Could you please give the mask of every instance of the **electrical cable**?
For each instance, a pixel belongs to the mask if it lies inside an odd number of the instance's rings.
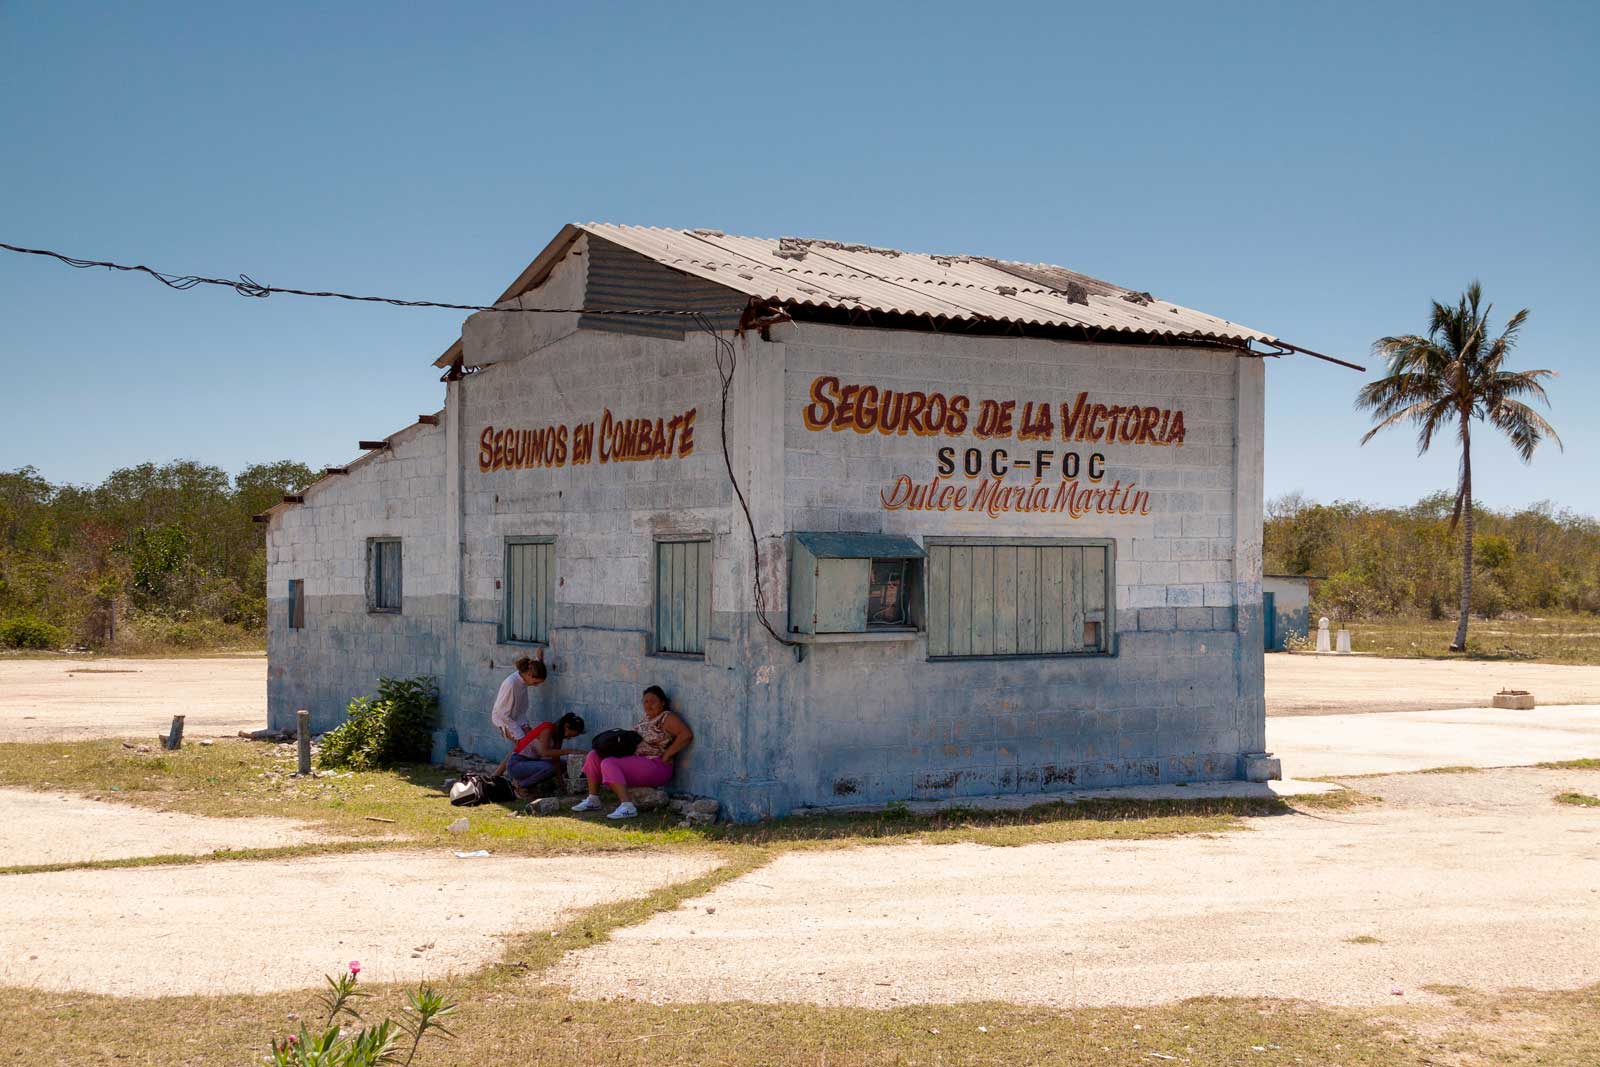
[[[144,265],[128,265],[107,261],[81,259],[50,250],[34,249],[0,242],[0,249],[18,253],[52,258],[71,267],[83,269],[99,267],[111,270],[147,274],[171,288],[185,291],[204,284],[230,288],[243,297],[265,298],[277,294],[340,299],[357,302],[382,303],[391,306],[488,312],[551,314],[575,314],[599,316],[670,317],[704,319],[700,312],[678,309],[625,309],[514,307],[475,305],[350,294],[332,291],[314,291],[265,285],[242,273],[237,280],[162,272]],[[1279,351],[1265,353],[1252,350],[1248,341],[1242,345],[1217,338],[1179,334],[1172,336],[1174,340],[1231,348],[1251,356],[1280,355],[1290,351],[1359,371],[1366,371],[1362,366],[1282,341],[1267,341]],[[894,284],[889,279],[877,279]]]
[[[728,478],[746,519],[753,552],[753,594],[757,616],[763,626],[775,640],[786,646],[794,646],[798,643],[782,635],[771,623],[766,613],[761,568],[761,548],[750,508],[736,477],[732,463],[727,434],[728,400],[737,364],[737,351],[732,341],[722,336],[708,317],[699,312],[693,312],[693,318],[697,326],[711,337],[716,346],[716,364],[720,380],[720,434],[722,451]]]
[[[332,291],[314,291],[265,285],[241,273],[237,281],[193,275],[180,275],[156,270],[144,265],[128,265],[107,261],[80,259],[54,251],[28,248],[0,242],[0,249],[18,253],[53,258],[69,266],[82,269],[99,267],[111,270],[146,274],[173,289],[184,291],[203,285],[214,285],[232,289],[241,296],[263,298],[276,294],[342,299],[348,301],[378,303],[396,306],[471,311],[663,317],[694,318],[699,312],[674,309],[604,309],[582,308],[501,307],[358,295]]]

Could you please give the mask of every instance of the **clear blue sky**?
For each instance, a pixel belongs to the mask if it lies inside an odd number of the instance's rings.
[[[1600,515],[1595,321],[1600,175],[1600,19],[1593,4],[1030,4],[762,5],[53,4],[0,0],[0,241],[208,275],[244,272],[268,283],[473,303],[496,296],[566,220],[594,220],[844,239],[914,249],[1054,262],[1272,331],[1292,341],[1363,362],[1375,336],[1422,329],[1430,298],[1451,298],[1477,276],[1501,312],[1532,307],[1519,358],[1560,371],[1552,417],[1567,441],[1526,468],[1487,434],[1475,455],[1480,497],[1504,507],[1545,499]],[[433,360],[456,336],[461,314],[210,291],[172,292],[145,278],[86,271],[0,253],[0,352],[7,378],[0,470],[31,464],[53,480],[84,482],[143,459],[198,458],[230,469],[278,457],[331,464],[442,402]],[[1364,422],[1349,403],[1362,375],[1296,358],[1269,367],[1267,491],[1400,504],[1453,484],[1456,456],[1447,446],[1418,462],[1409,430],[1358,449]]]

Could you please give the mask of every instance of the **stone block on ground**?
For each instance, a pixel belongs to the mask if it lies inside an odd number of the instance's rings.
[[[1516,710],[1532,710],[1535,706],[1535,701],[1533,696],[1530,692],[1521,690],[1503,690],[1494,695],[1492,702],[1492,706],[1499,709]]]
[[[562,809],[562,803],[561,798],[553,797],[543,797],[532,800],[527,806],[528,814],[541,816],[558,814]]]
[[[709,815],[714,819],[720,812],[720,804],[717,800],[710,798],[698,798],[693,801],[688,810],[690,814],[699,815]]]
[[[1260,783],[1282,779],[1281,762],[1278,758],[1262,754],[1241,756],[1242,775],[1247,782]]]
[[[474,753],[469,753],[457,748],[449,751],[443,764],[445,768],[466,773],[491,774],[499,762],[493,761]]]
[[[629,788],[629,795],[639,811],[651,811],[660,809],[666,806],[668,799],[666,793],[660,789],[645,787]]]
[[[691,812],[685,815],[682,825],[686,827],[697,827],[714,825],[718,817],[713,813]]]

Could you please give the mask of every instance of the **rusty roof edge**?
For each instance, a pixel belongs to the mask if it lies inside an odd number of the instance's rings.
[[[349,472],[391,454],[388,448],[365,451],[354,460],[335,468],[323,467],[324,472],[301,489],[297,495],[304,497],[323,483],[347,476]],[[443,423],[442,418],[446,413],[447,408],[441,408],[431,416],[438,421],[431,423],[416,421],[382,438],[386,444],[410,430],[424,429],[436,432],[442,432]],[[270,521],[271,517],[280,512],[299,505],[284,499],[262,512],[252,517],[253,521]],[[342,470],[343,474],[327,473],[333,470]]]

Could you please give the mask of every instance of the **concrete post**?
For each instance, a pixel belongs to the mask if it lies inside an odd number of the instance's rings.
[[[309,776],[311,772],[311,737],[310,712],[306,709],[299,709],[297,713],[298,773],[303,776]]]

